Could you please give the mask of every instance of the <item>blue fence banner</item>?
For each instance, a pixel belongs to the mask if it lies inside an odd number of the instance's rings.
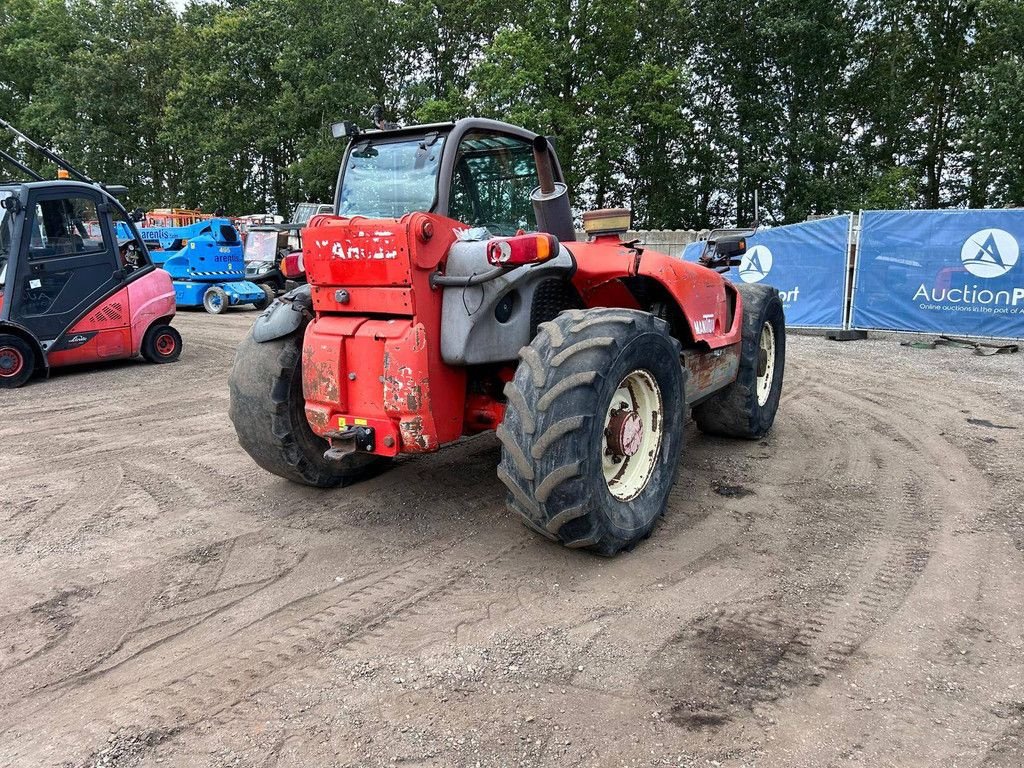
[[[843,328],[848,269],[848,247],[851,219],[848,214],[796,224],[760,230],[748,239],[748,248],[739,266],[730,269],[727,276],[734,282],[756,283],[762,282],[779,289],[783,301],[788,327]],[[682,255],[685,260],[696,261],[703,251],[704,242],[689,244]]]
[[[1024,210],[944,210],[940,211],[867,211],[862,213],[853,299],[852,327],[860,329],[891,330],[975,336],[1024,337],[1024,268],[1019,250],[1024,239]]]

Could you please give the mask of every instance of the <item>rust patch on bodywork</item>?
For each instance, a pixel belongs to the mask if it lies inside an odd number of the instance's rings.
[[[425,329],[420,325],[415,325],[401,338],[388,341],[384,360],[383,382],[384,408],[392,417],[397,419],[402,442],[402,450],[415,453],[435,450],[438,444],[430,394],[429,376],[430,372],[428,340]]]
[[[318,350],[314,344],[306,343],[302,349],[302,365],[301,372],[305,399],[319,402],[340,403],[340,388],[338,380],[341,354],[340,349],[333,353],[327,349]]]
[[[424,430],[423,418],[417,415],[406,419],[401,420],[399,425],[402,438],[403,447],[410,452],[415,452],[419,451],[426,452],[432,449],[431,442]]]
[[[684,363],[689,376],[686,386],[686,403],[691,404],[714,393],[733,382],[737,375],[739,367],[740,344],[704,352],[687,351],[683,353]]]
[[[307,420],[314,431],[319,433],[328,430],[330,421],[328,412],[320,408],[311,408],[307,407],[305,411]]]
[[[406,396],[408,410],[411,412],[417,412],[420,410],[422,402],[422,394],[420,386],[413,383],[409,388],[409,392]]]

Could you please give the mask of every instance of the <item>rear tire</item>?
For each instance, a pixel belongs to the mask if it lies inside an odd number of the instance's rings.
[[[736,381],[693,409],[693,417],[699,429],[706,434],[737,438],[756,439],[764,436],[772,427],[780,401],[785,362],[785,323],[783,306],[777,290],[768,286],[752,284],[739,284],[738,288],[743,302],[743,319],[740,366]]]
[[[389,459],[369,454],[351,454],[342,462],[327,461],[323,455],[330,445],[312,431],[305,417],[301,370],[302,331],[259,344],[249,335],[237,349],[229,380],[230,402],[229,413],[241,446],[263,469],[291,481],[322,488],[346,485],[377,473],[389,463]]]
[[[230,304],[230,300],[226,292],[218,286],[212,286],[203,294],[203,304],[204,308],[207,312],[215,315],[224,313]]]
[[[682,451],[685,398],[679,343],[670,336],[667,323],[647,313],[617,308],[563,311],[555,320],[540,325],[537,337],[520,351],[520,362],[513,379],[506,387],[507,411],[496,433],[503,446],[498,475],[509,489],[508,504],[535,532],[573,548],[585,548],[610,556],[648,536],[658,518],[664,511]]]
[[[260,287],[264,294],[264,298],[252,303],[256,310],[262,311],[267,308],[273,301],[276,297],[276,294],[270,286],[266,284],[260,284]]]
[[[180,356],[182,348],[182,339],[178,331],[170,325],[162,324],[154,324],[147,331],[143,339],[140,350],[143,358],[152,363],[168,363],[176,361]]]
[[[8,334],[0,334],[0,388],[17,388],[26,383],[31,377],[35,368],[35,356],[32,347],[20,337]]]

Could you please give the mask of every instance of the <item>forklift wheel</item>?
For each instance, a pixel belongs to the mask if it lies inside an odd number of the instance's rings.
[[[212,314],[220,314],[224,313],[230,304],[230,300],[226,292],[218,286],[212,286],[203,294],[203,305],[206,311]]]
[[[535,532],[573,548],[585,548],[610,556],[648,536],[667,503],[681,456],[685,410],[684,381],[678,341],[671,337],[666,322],[648,313],[623,309],[565,310],[553,321],[541,324],[537,336],[521,352],[514,378],[504,389],[509,405],[496,434],[502,444],[502,459],[497,473],[509,490],[508,504]]]
[[[31,376],[35,367],[33,350],[24,340],[16,336],[4,334],[0,336],[0,388],[16,388],[22,386]]]
[[[265,295],[264,298],[253,302],[253,306],[258,310],[261,311],[265,309],[273,302],[276,297],[275,291],[268,284],[261,284],[260,287],[263,291]]]
[[[182,340],[178,331],[169,325],[155,324],[146,331],[140,350],[143,358],[150,362],[157,363],[167,363],[176,361],[180,356],[182,348]]]
[[[229,379],[230,401],[229,413],[241,446],[259,466],[272,473],[297,483],[324,488],[350,484],[376,474],[390,464],[390,459],[370,454],[354,453],[337,462],[323,458],[330,445],[311,430],[305,415],[301,368],[302,335],[300,331],[288,336],[261,343],[255,341],[250,333],[237,349]]]

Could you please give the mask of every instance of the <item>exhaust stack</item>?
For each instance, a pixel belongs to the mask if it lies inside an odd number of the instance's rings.
[[[531,192],[531,198],[539,230],[555,236],[560,242],[574,242],[576,238],[567,186],[563,183],[554,181],[554,172],[549,143],[544,136],[537,136],[533,142],[533,152],[537,169],[539,186]]]

